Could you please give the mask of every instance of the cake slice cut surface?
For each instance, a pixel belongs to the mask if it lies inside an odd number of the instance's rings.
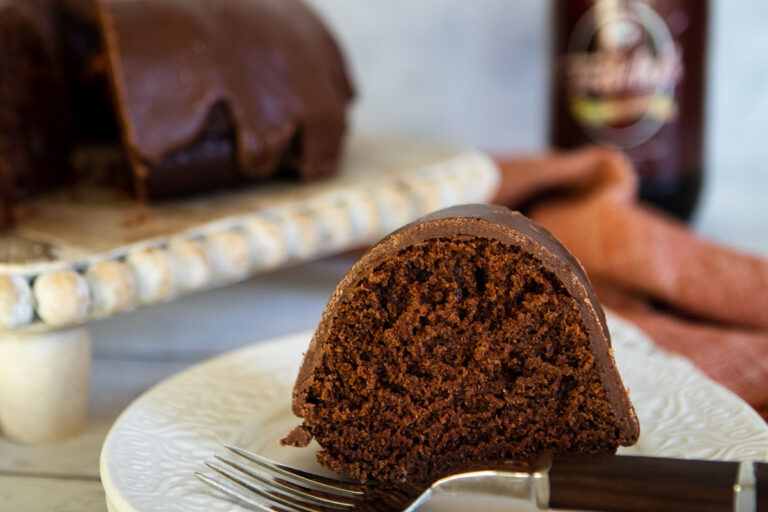
[[[526,460],[545,452],[615,452],[618,446],[634,444],[639,434],[637,419],[613,360],[604,315],[581,266],[550,234],[523,216],[498,206],[470,205],[440,211],[387,237],[362,258],[341,282],[331,298],[306,355],[294,389],[293,410],[305,421],[285,439],[286,444],[305,445],[313,436],[323,448],[317,459],[338,473],[363,481],[376,481],[385,486],[424,484],[453,471],[492,465],[506,459]]]

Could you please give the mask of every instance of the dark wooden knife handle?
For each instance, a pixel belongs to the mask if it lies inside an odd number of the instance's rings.
[[[739,462],[728,462],[674,459],[663,458],[604,455],[555,455],[549,475],[550,483],[550,507],[554,509],[571,509],[605,511],[707,511],[734,511],[734,486],[737,481]],[[768,464],[756,464],[757,511],[768,512]]]

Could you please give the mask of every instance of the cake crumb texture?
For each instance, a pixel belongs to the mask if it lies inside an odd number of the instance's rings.
[[[614,452],[620,443],[619,422],[601,382],[579,306],[556,276],[545,269],[533,255],[487,237],[435,238],[414,244],[386,260],[357,282],[332,318],[322,358],[304,398],[306,404],[303,427],[322,445],[318,460],[336,472],[361,481],[373,481],[393,486],[405,483],[424,483],[461,468],[506,459],[527,459],[547,450],[574,452]]]

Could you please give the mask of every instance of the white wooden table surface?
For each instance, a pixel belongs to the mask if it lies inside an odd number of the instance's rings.
[[[0,439],[0,512],[103,512],[106,508],[98,471],[98,458],[104,436],[121,410],[150,386],[188,366],[225,351],[284,334],[314,328],[330,293],[356,257],[347,255],[270,273],[225,289],[216,290],[96,323],[93,327],[94,362],[88,428],[82,435],[62,444],[45,447],[18,446]],[[768,191],[768,173],[764,173],[761,183],[734,180],[732,175],[711,181],[696,228],[707,236],[768,256],[768,205],[757,191]]]

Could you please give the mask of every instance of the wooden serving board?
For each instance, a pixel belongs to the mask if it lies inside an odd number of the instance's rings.
[[[238,281],[256,272],[341,251],[375,241],[387,233],[431,211],[456,204],[488,201],[496,191],[499,176],[491,160],[477,151],[371,136],[354,136],[349,139],[339,174],[334,178],[317,183],[271,182],[197,198],[144,205],[111,190],[79,188],[58,191],[30,203],[17,226],[0,234],[0,330],[55,330],[158,302],[209,287]]]

